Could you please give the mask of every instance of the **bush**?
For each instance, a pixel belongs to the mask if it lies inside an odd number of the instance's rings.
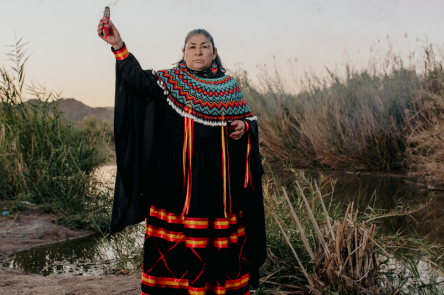
[[[323,77],[307,74],[301,82],[301,91],[297,93],[286,92],[285,79],[276,71],[271,74],[263,67],[259,85],[253,84],[245,71],[238,71],[237,75],[247,100],[253,111],[259,118],[262,144],[269,159],[290,161],[299,168],[316,168],[384,171],[406,171],[412,168],[424,175],[431,175],[439,168],[441,172],[439,177],[444,180],[444,166],[440,165],[444,157],[444,139],[441,131],[444,127],[444,81],[443,60],[436,56],[433,45],[427,45],[419,58],[412,53],[407,60],[389,49],[384,54],[378,55],[359,71],[347,65],[343,72],[327,70],[327,75]]]
[[[56,214],[64,224],[76,228],[89,227],[93,223],[102,227],[108,227],[110,202],[109,189],[105,183],[97,180],[94,176],[96,168],[106,162],[108,157],[104,150],[105,136],[98,134],[89,135],[83,130],[75,127],[72,123],[64,121],[58,107],[57,100],[59,96],[34,83],[27,88],[24,83],[25,79],[26,52],[20,39],[12,52],[8,54],[10,60],[13,64],[8,71],[3,65],[0,69],[0,95],[1,99],[0,112],[0,197],[5,200],[15,200],[26,201],[38,204],[45,210]],[[25,88],[38,102],[33,104],[24,102]]]
[[[428,208],[426,204],[415,206],[400,202],[392,209],[379,209],[371,207],[372,199],[367,204],[351,203],[345,208],[346,203],[322,191],[334,191],[335,181],[319,175],[316,180],[300,171],[287,167],[292,173],[291,182],[285,187],[281,185],[281,179],[266,165],[267,170],[262,183],[264,195],[268,257],[261,269],[261,284],[256,294],[395,294],[443,294],[444,290],[441,281],[444,246],[398,232],[390,235],[383,235],[377,226],[381,219],[412,214]]]

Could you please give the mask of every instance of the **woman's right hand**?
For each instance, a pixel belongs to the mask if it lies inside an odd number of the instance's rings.
[[[123,47],[123,42],[119,32],[114,25],[111,20],[109,20],[110,28],[109,34],[107,39],[103,33],[103,19],[101,19],[98,26],[97,31],[99,37],[103,40],[107,42],[112,45],[115,50],[117,50]]]

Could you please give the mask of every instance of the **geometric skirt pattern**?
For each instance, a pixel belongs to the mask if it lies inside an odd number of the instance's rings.
[[[183,295],[189,294],[196,295],[216,294],[237,295],[243,295],[250,294],[249,287],[249,263],[244,254],[245,244],[248,238],[244,227],[242,209],[227,218],[195,218],[175,213],[168,212],[163,209],[151,206],[150,215],[146,220],[142,282],[142,295],[156,295],[160,294]]]

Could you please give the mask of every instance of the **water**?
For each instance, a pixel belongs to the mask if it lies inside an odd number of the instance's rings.
[[[422,203],[431,202],[426,209],[412,215],[382,219],[379,228],[381,233],[386,234],[402,231],[404,235],[418,235],[423,238],[426,234],[432,240],[444,243],[443,227],[444,223],[444,196],[442,192],[431,192],[421,185],[417,185],[415,180],[397,176],[369,175],[360,175],[345,173],[323,173],[328,178],[336,181],[334,192],[334,198],[346,204],[354,200],[361,212],[368,206],[390,210],[404,202]],[[34,248],[29,250],[12,254],[3,266],[23,270],[30,273],[45,275],[95,275],[112,271],[117,265],[116,258],[125,255],[131,256],[135,253],[140,253],[143,242],[143,225],[133,230],[129,240],[100,239],[100,235],[52,245]],[[115,167],[107,166],[100,171],[102,177],[113,178]],[[429,274],[431,270],[430,263],[423,261],[419,261],[418,266],[424,274]],[[291,184],[291,175],[288,175],[287,184]],[[331,192],[331,188],[327,186],[324,192]],[[319,175],[314,174],[319,180]]]
[[[130,269],[140,267],[138,257],[141,253],[143,242],[144,233],[142,225],[136,225],[131,228],[128,235],[123,239],[112,237],[103,238],[102,234],[98,234],[84,238],[48,245],[33,248],[29,250],[18,252],[10,255],[5,263],[3,263],[3,267],[15,269],[19,269],[26,272],[45,276],[52,275],[78,275],[89,276],[98,275],[106,273],[117,273],[122,272],[122,262],[116,258],[126,257],[128,259],[124,263],[124,269]]]
[[[359,176],[346,174],[328,176],[338,179],[334,188],[334,195],[335,199],[341,200],[346,204],[350,201],[354,201],[361,212],[370,207],[377,209],[384,209],[386,214],[391,210],[409,205],[411,208],[416,207],[421,204],[430,203],[426,208],[410,215],[379,219],[379,233],[386,235],[401,231],[403,235],[414,236],[418,238],[428,235],[429,240],[436,241],[444,244],[443,226],[444,218],[444,193],[437,191],[433,192],[428,190],[426,186],[417,184],[417,180],[404,177],[394,176],[383,176],[365,175]]]
[[[369,207],[384,210],[386,213],[397,208],[404,207],[408,204],[412,209],[422,204],[430,203],[426,208],[408,216],[401,216],[379,219],[378,232],[386,235],[395,233],[399,231],[404,235],[414,236],[418,238],[427,236],[430,241],[434,241],[444,244],[444,192],[428,190],[426,185],[418,183],[416,179],[405,177],[401,175],[395,175],[373,174],[367,173],[359,175],[357,173],[337,172],[322,172],[325,182],[332,181],[334,184],[334,191],[332,191],[331,185],[325,185],[322,194],[332,193],[334,199],[341,203],[346,208],[349,203],[354,201],[354,208],[362,212]],[[287,186],[291,185],[294,178],[290,172],[282,171],[283,179],[282,183]],[[321,177],[318,172],[306,172],[306,176],[319,180]]]
[[[45,276],[52,275],[85,275],[83,276],[97,275],[105,273],[114,273],[121,270],[115,268],[123,267],[116,258],[126,257],[128,258],[124,266],[126,268],[133,268],[138,266],[132,262],[137,253],[141,253],[141,248],[143,244],[144,228],[140,224],[132,227],[127,231],[131,234],[125,236],[125,239],[120,239],[115,237],[105,238],[100,234],[98,234],[84,238],[48,245],[33,248],[29,250],[18,252],[10,255],[2,266],[9,268],[22,270],[28,273],[37,274]],[[107,182],[113,182],[115,178],[116,165],[108,165],[100,168],[97,172],[97,177]]]
[[[19,269],[29,273],[44,275],[61,274],[79,274],[92,275],[104,272],[103,268],[98,268],[95,262],[107,259],[113,259],[113,257],[107,257],[102,252],[99,246],[100,242],[101,234],[60,243],[33,248],[29,250],[15,253],[9,256],[9,260],[2,265],[5,267]]]

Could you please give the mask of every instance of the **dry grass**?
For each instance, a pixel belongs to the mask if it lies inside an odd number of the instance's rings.
[[[360,213],[352,202],[344,212],[341,204],[330,195],[320,194],[327,186],[334,185],[321,176],[318,180],[320,187],[312,180],[299,171],[294,170],[294,187],[287,193],[286,189],[280,186],[279,179],[269,173],[263,185],[266,207],[268,258],[262,269],[261,287],[257,290],[257,294],[398,294],[441,294],[444,290],[437,281],[442,268],[438,265],[442,264],[443,247],[439,245],[398,234],[384,236],[378,231],[377,224],[378,220],[412,213],[424,209],[426,205],[418,207],[399,206],[387,213],[369,207]],[[426,280],[418,269],[418,265],[429,260],[432,275]],[[398,266],[395,271],[391,266],[394,261]]]
[[[322,232],[310,208],[302,190],[298,184],[299,189],[311,221],[314,226],[316,234],[314,241],[314,252],[308,243],[304,242],[304,247],[310,254],[313,265],[311,274],[307,274],[278,219],[274,214],[274,218],[286,240],[293,252],[309,284],[307,288],[314,294],[325,294],[331,287],[340,286],[340,292],[348,294],[389,294],[392,289],[389,284],[385,287],[381,287],[380,282],[377,275],[380,269],[380,260],[374,240],[376,232],[376,224],[367,227],[363,224],[357,224],[358,211],[354,212],[352,202],[348,207],[343,221],[335,221],[332,227],[329,216],[319,191],[319,198],[327,221]],[[284,193],[298,226],[303,241],[306,241],[305,233],[292,207],[291,202],[284,189]]]
[[[442,132],[444,125],[444,82],[443,59],[434,51],[437,47],[425,45],[421,54],[411,53],[407,58],[403,58],[391,49],[375,54],[366,67],[357,70],[347,65],[343,71],[327,69],[326,76],[307,75],[301,80],[298,94],[285,91],[285,79],[277,71],[271,72],[264,68],[258,84],[252,83],[245,71],[238,71],[237,75],[247,100],[253,111],[259,117],[262,145],[269,160],[287,161],[299,168],[345,169],[375,171],[413,171],[422,176],[432,176],[429,180],[444,181],[444,144]]]

